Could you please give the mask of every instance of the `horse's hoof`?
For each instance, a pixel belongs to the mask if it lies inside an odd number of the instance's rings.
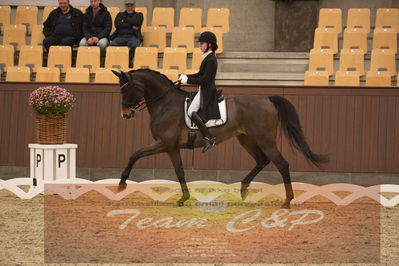
[[[290,209],[290,203],[288,202],[284,202],[281,207],[282,208],[286,209]]]
[[[248,189],[244,188],[246,189],[242,189],[241,192],[241,197],[243,201],[245,200],[249,193]]]
[[[124,191],[127,187],[127,184],[125,182],[121,183],[123,182],[119,183],[118,188],[118,190],[116,191],[120,192]]]
[[[189,196],[182,196],[177,202],[178,207],[180,207],[184,206],[184,202],[188,200],[189,198]]]

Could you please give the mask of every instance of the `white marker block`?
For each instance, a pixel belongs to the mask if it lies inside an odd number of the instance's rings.
[[[30,165],[31,169],[30,170],[31,178],[36,179],[47,180],[70,179],[76,179],[76,154],[77,144],[67,144],[51,145],[33,144],[29,144],[30,152]]]

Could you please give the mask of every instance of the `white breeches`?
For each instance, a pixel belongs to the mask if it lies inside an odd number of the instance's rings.
[[[189,117],[191,117],[192,112],[195,112],[199,110],[200,109],[201,101],[201,91],[199,88],[198,92],[194,98],[190,106],[189,107],[187,112]]]

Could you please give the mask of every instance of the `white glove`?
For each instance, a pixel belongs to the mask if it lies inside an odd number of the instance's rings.
[[[180,74],[179,80],[180,80],[182,84],[187,84],[188,78],[186,75],[182,74],[181,76]]]

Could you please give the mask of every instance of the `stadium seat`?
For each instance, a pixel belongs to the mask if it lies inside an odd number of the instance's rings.
[[[158,69],[158,49],[154,47],[137,47],[135,52],[134,63],[134,69],[139,69],[146,68],[155,70]]]
[[[50,51],[49,49],[48,57],[47,66],[51,68],[54,67],[60,68],[60,70],[63,74],[66,70],[66,69],[71,67],[71,62],[72,56],[71,47],[67,46],[50,46]]]
[[[43,30],[43,26],[41,25],[33,25],[32,30],[31,38],[30,43],[30,45],[34,46],[38,45],[42,45],[43,43],[44,37]]]
[[[97,68],[95,71],[95,78],[94,82],[97,83],[119,83],[119,80],[117,76],[112,73],[111,69],[105,68]]]
[[[179,47],[186,48],[188,53],[192,53],[194,48],[194,29],[190,27],[183,27],[181,28],[175,27],[172,33],[171,43],[171,47]]]
[[[398,31],[398,20],[399,15],[398,8],[378,8],[377,10],[376,17],[375,28],[392,28],[397,31]]]
[[[312,48],[323,49],[332,49],[335,55],[338,51],[338,35],[335,29],[327,28],[316,28],[315,32],[314,41],[314,47]]]
[[[15,24],[23,24],[27,26],[28,31],[31,31],[33,25],[37,25],[38,23],[38,7],[36,6],[17,6],[15,21]]]
[[[85,13],[87,8],[89,7],[87,6],[73,6],[78,9],[84,14]]]
[[[391,75],[389,72],[385,71],[368,71],[366,75],[366,86],[391,86]]]
[[[76,60],[76,67],[79,68],[88,68],[92,74],[95,70],[96,69],[100,67],[100,47],[94,46],[80,46],[78,49]]]
[[[144,37],[143,46],[146,47],[157,47],[159,52],[163,52],[166,46],[166,29],[162,27],[147,27],[146,33],[145,31],[144,33]]]
[[[186,69],[187,61],[187,52],[186,48],[165,48],[164,52],[163,63],[163,70],[168,69],[177,69],[179,74],[184,73],[185,73]]]
[[[349,8],[348,12],[347,23],[347,28],[351,28],[364,29],[368,34],[370,31],[370,9],[368,8]]]
[[[29,67],[32,71],[33,72],[35,72],[37,67],[42,67],[43,59],[43,48],[40,46],[31,46],[25,45],[21,47],[21,48],[19,56],[19,61],[18,66],[22,67],[23,66]]]
[[[141,12],[143,15],[143,22],[142,26],[141,31],[144,32],[146,31],[148,26],[147,23],[147,13],[148,15],[147,8],[145,7],[136,7],[135,10],[137,12]]]
[[[115,30],[115,19],[118,14],[120,11],[119,7],[107,7],[107,9],[110,13],[112,21],[112,26],[111,35]]]
[[[393,50],[389,49],[373,49],[372,51],[371,58],[371,62],[370,71],[376,72],[381,71],[381,72],[386,71],[387,71],[392,75],[390,76],[396,75],[396,69],[395,54]]]
[[[36,76],[35,81],[38,82],[60,82],[60,69],[58,68],[52,68],[42,67],[38,67],[36,70]]]
[[[52,11],[58,7],[56,6],[45,6],[43,11],[42,22],[43,23],[47,20],[48,16],[51,12]]]
[[[396,55],[397,51],[397,32],[395,29],[389,28],[377,28],[374,30],[373,39],[373,49],[392,49]]]
[[[224,51],[223,38],[223,34],[222,29],[218,28],[211,27],[209,28],[203,28],[204,31],[210,31],[214,33],[216,35],[217,39],[218,49],[216,50],[216,54],[219,54],[223,52]]]
[[[168,77],[168,79],[172,81],[173,82],[177,81],[178,79],[178,74],[179,74],[177,70],[173,69],[164,69],[160,70],[160,72],[161,73]]]
[[[339,70],[342,71],[358,71],[360,75],[364,75],[364,53],[362,50],[358,49],[342,49],[340,55],[340,65]]]
[[[14,66],[14,47],[11,45],[0,45],[0,70],[1,68],[3,72],[6,72],[8,67]]]
[[[5,25],[3,28],[3,45],[7,44],[11,44],[15,47],[17,51],[19,51],[21,46],[25,44],[26,26],[22,25]]]
[[[78,83],[86,83],[90,82],[90,72],[88,68],[68,68],[66,71],[65,82]]]
[[[347,28],[344,30],[343,39],[343,48],[346,49],[359,49],[363,51],[366,54],[368,50],[367,45],[367,33],[365,29],[355,28]]]
[[[194,28],[194,32],[196,33],[200,33],[201,32],[202,24],[202,9],[200,8],[181,8],[180,10],[179,23],[179,27],[190,27]]]
[[[360,75],[358,71],[340,71],[340,70],[335,73],[335,86],[360,86]]]
[[[156,27],[165,27],[167,32],[172,32],[172,31],[174,27],[174,8],[161,8],[157,7],[153,9],[152,22],[151,26]]]
[[[122,47],[109,46],[106,50],[105,64],[105,68],[115,68],[123,70],[127,69],[129,66],[129,48],[127,47]]]
[[[332,75],[334,71],[333,64],[333,51],[330,49],[317,49],[313,48],[315,49],[311,49],[309,59],[309,70],[314,71],[325,71],[329,74],[327,75]]]
[[[9,25],[10,24],[11,8],[10,6],[0,6],[0,31],[2,31],[2,27],[5,25]]]
[[[322,28],[321,29],[325,28],[334,29],[338,34],[342,32],[342,10],[339,8],[321,8],[319,12],[318,28]]]
[[[230,20],[229,19],[230,13],[230,9],[228,8],[209,8],[207,14],[207,18],[206,27],[209,28],[221,28],[223,34],[228,33],[229,31],[229,24]]]
[[[29,82],[30,80],[30,75],[31,73],[29,68],[27,67],[23,67],[11,66],[13,67],[8,67],[6,75],[6,81],[10,81]]]
[[[305,72],[304,81],[304,85],[307,86],[328,86],[329,84],[329,76],[327,71],[315,71],[309,70]]]
[[[198,72],[202,61],[203,59],[203,54],[199,48],[194,48],[193,55],[192,54],[191,68],[186,70],[186,74],[193,74]]]

